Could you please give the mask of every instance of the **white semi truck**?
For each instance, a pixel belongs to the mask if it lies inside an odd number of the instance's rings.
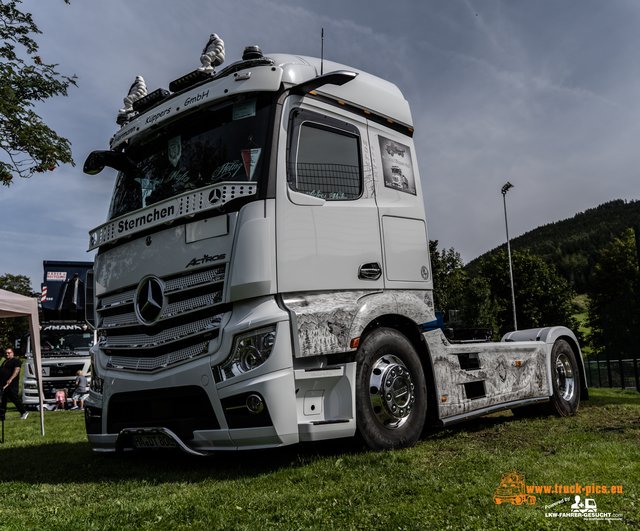
[[[87,272],[93,269],[93,262],[43,261],[44,277],[41,287],[41,309],[40,332],[43,403],[47,406],[54,407],[56,391],[65,390],[70,402],[76,376],[79,369],[86,375],[90,374],[90,357],[89,350],[96,342],[96,332],[87,326],[85,319],[85,285]],[[22,375],[22,399],[25,407],[34,408],[39,405],[37,383],[30,337],[28,333],[22,340],[25,344],[26,359]]]
[[[496,411],[526,406],[549,407],[562,416],[574,413],[587,395],[581,351],[575,335],[563,326],[509,333],[498,343],[450,344],[438,325],[434,310],[427,230],[409,105],[395,85],[365,72],[316,58],[279,54],[263,55],[257,46],[246,48],[242,59],[216,73],[203,67],[145,96],[139,77],[129,96],[143,96],[119,114],[120,129],[112,138],[109,151],[95,151],[86,160],[84,172],[96,175],[107,165],[118,171],[107,222],[90,232],[90,250],[97,250],[91,288],[95,302],[91,320],[99,332],[98,344],[92,350],[92,381],[85,412],[87,436],[95,451],[173,447],[201,456],[224,450],[263,448],[360,435],[372,449],[402,448],[416,444],[426,422],[447,425]],[[398,187],[397,170],[403,174],[403,185]]]

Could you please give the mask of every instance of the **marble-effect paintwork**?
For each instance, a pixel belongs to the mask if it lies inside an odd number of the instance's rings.
[[[525,399],[549,397],[551,393],[546,368],[549,344],[542,342],[483,343],[463,344],[451,344],[439,329],[422,334],[429,351],[435,381],[439,418],[443,419],[501,404]],[[464,383],[484,381],[485,389],[485,398],[466,399]],[[467,370],[461,369],[458,354],[478,353],[480,369]],[[520,361],[520,366],[516,366],[516,361]]]
[[[359,337],[368,324],[376,318],[386,315],[400,315],[409,319],[417,325],[432,321],[436,318],[432,308],[427,304],[432,300],[427,292],[415,290],[389,290],[385,291],[365,290],[352,291],[324,292],[286,294],[283,301],[288,310],[295,314],[299,344],[299,356],[304,357],[346,352],[356,350],[349,347],[351,339]]]

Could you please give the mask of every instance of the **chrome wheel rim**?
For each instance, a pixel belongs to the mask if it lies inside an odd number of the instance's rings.
[[[415,401],[414,386],[410,373],[403,362],[398,357],[391,355],[386,355],[377,360],[371,372],[369,387],[371,406],[376,419],[384,427],[390,429],[398,429],[406,423],[411,413]]]
[[[561,352],[556,361],[556,382],[558,391],[562,399],[566,401],[570,401],[573,398],[575,390],[575,378],[572,366],[569,357],[565,354]]]

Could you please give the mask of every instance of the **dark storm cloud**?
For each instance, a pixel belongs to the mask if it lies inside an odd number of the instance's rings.
[[[411,105],[430,237],[458,250],[466,261],[504,242],[504,221],[500,189],[507,180],[516,186],[508,194],[510,236],[515,236],[615,198],[637,199],[638,138],[640,78],[636,63],[640,6],[636,1],[548,0],[525,2],[486,0],[379,1],[223,0],[218,2],[153,0],[61,3],[26,0],[22,7],[31,11],[44,34],[38,38],[43,56],[52,57],[64,74],[78,74],[79,87],[70,89],[69,97],[49,101],[37,109],[54,129],[71,140],[77,167],[64,167],[0,190],[0,207],[5,215],[5,229],[0,236],[0,273],[27,274],[38,288],[43,258],[86,260],[87,231],[104,222],[114,175],[84,176],[80,168],[90,150],[107,148],[109,139],[117,130],[115,116],[135,75],[143,75],[150,90],[168,86],[169,81],[199,66],[199,55],[211,32],[217,32],[226,43],[227,64],[239,58],[245,45],[258,44],[265,51],[319,56],[321,28],[325,28],[325,58],[371,72],[398,85]]]

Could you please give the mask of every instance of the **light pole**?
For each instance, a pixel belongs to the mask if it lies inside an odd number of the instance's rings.
[[[509,265],[513,310],[514,330],[516,331],[518,330],[517,325],[516,308],[513,275],[511,258],[510,245],[509,235],[508,230],[507,211],[506,206],[506,195],[508,190],[514,186],[509,181],[502,187],[501,192],[503,196],[505,219],[506,232],[508,253]]]

